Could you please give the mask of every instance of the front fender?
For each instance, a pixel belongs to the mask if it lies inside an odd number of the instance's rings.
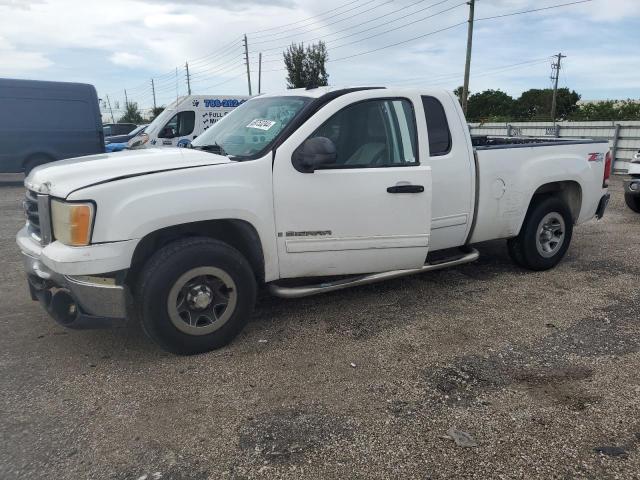
[[[115,242],[134,239],[138,240],[157,230],[182,224],[217,219],[238,219],[249,223],[255,228],[260,238],[265,258],[265,275],[269,277],[277,267],[277,257],[275,241],[270,158],[257,160],[162,172],[118,180],[82,189],[72,193],[67,200],[92,200],[97,204],[96,218],[91,243]]]

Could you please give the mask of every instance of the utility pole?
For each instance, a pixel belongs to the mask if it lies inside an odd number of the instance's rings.
[[[463,89],[461,102],[464,113],[466,114],[467,112],[469,89],[470,70],[473,38],[473,34],[475,11],[475,0],[471,0],[467,3],[469,6],[468,35],[467,40],[467,46],[464,79]]]
[[[188,95],[191,95],[191,93],[190,78],[188,62],[185,62],[186,74],[187,85],[188,91]]]
[[[153,78],[151,78],[151,82],[153,101],[153,105],[154,111],[156,108],[156,98],[154,82]]]
[[[262,52],[260,52],[259,55],[258,77],[258,94],[261,94],[261,82],[262,62]]]
[[[244,34],[243,40],[245,52],[245,59],[247,74],[248,87],[248,91],[250,96],[252,95],[252,91],[250,73],[249,57],[247,36],[248,35]]]
[[[112,111],[110,100],[108,95],[106,95],[107,102],[109,109],[112,121],[112,123],[115,123],[114,115],[113,114],[113,109]]]
[[[124,89],[125,103],[125,109],[128,108],[128,99],[126,89]]]
[[[561,62],[563,58],[567,57],[560,52],[556,57],[558,62],[552,64],[552,74],[551,78],[554,82],[553,96],[552,101],[551,114],[552,120],[555,126],[556,119],[557,103],[557,95],[559,79],[561,67]]]

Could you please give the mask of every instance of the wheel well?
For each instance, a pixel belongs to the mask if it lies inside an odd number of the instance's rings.
[[[264,259],[262,247],[258,233],[252,225],[245,221],[234,219],[223,219],[197,222],[172,226],[155,231],[143,237],[136,247],[126,281],[131,288],[135,287],[138,276],[147,260],[157,251],[164,246],[178,239],[199,236],[207,237],[219,240],[237,249],[248,261],[252,268],[259,283],[264,283]]]
[[[574,181],[561,181],[557,182],[553,182],[542,185],[536,190],[530,203],[531,206],[536,199],[542,196],[558,196],[565,202],[571,211],[573,222],[575,223],[579,217],[582,204],[582,191],[580,185]]]

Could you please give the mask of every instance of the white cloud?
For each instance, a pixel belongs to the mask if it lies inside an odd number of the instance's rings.
[[[15,9],[26,10],[30,10],[31,6],[35,4],[40,4],[44,3],[44,0],[0,0],[0,7],[7,7]]]
[[[129,67],[139,67],[144,64],[144,58],[138,55],[125,52],[116,52],[109,57],[109,59],[113,64]]]
[[[120,91],[157,77],[158,95],[175,96],[177,90],[186,88],[183,63],[188,59],[194,90],[212,88],[238,93],[246,91],[241,36],[248,32],[252,75],[255,88],[258,52],[264,52],[263,90],[273,91],[284,87],[281,52],[292,41],[307,41],[321,37],[326,40],[331,61],[378,48],[374,53],[328,63],[331,82],[335,84],[385,84],[409,77],[425,77],[424,85],[447,81],[447,88],[461,84],[466,38],[465,26],[390,48],[382,48],[465,20],[468,10],[464,5],[442,15],[387,33],[382,32],[454,5],[460,0],[422,12],[417,11],[437,1],[431,0],[412,6],[417,0],[406,0],[348,3],[338,0],[183,0],[111,0],[107,2],[80,0],[57,0],[53,2],[38,0],[0,0],[0,31],[11,47],[0,47],[0,75],[15,75],[52,65],[50,58],[56,59],[56,67],[95,84],[99,91]],[[525,66],[491,75],[473,77],[476,73],[551,55],[560,51],[568,55],[567,63],[572,82],[584,89],[627,87],[634,84],[637,74],[637,62],[624,61],[619,54],[640,43],[640,32],[628,24],[640,18],[640,0],[595,0],[590,3],[532,14],[478,22],[474,40],[471,89],[498,88],[515,93],[524,88],[549,86],[549,65]],[[478,17],[492,16],[562,3],[557,0],[481,0],[476,7]],[[87,49],[106,60],[105,68],[113,68],[114,75],[97,75],[76,62],[77,51]],[[588,73],[589,57],[597,54],[599,58],[620,57],[618,64],[605,66],[615,71],[608,82],[602,82],[604,72]],[[331,10],[322,22],[312,17]],[[120,67],[127,67],[127,75],[122,75]],[[402,11],[391,15],[384,15],[398,9]]]
[[[193,15],[187,14],[156,13],[146,16],[144,19],[144,25],[150,28],[159,28],[180,27],[193,25],[199,22]]]
[[[30,51],[26,51],[17,48],[11,44],[4,38],[0,36],[0,76],[6,77],[11,76],[20,76],[27,75],[32,72],[45,69],[53,64],[43,53]]]

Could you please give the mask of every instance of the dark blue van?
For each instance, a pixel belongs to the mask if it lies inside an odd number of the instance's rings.
[[[92,85],[75,83],[6,79],[0,79],[0,172],[7,173],[29,172],[36,166],[52,161],[105,152],[101,117],[96,90]]]

